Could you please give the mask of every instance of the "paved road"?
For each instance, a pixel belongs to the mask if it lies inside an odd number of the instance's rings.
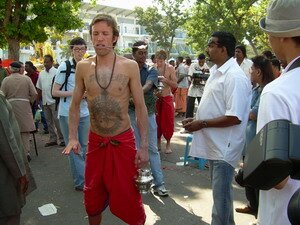
[[[209,170],[200,171],[195,165],[184,166],[177,165],[184,152],[186,134],[180,134],[180,121],[176,118],[176,132],[173,139],[173,153],[168,155],[161,153],[163,171],[165,176],[166,186],[170,191],[170,196],[166,198],[160,198],[150,193],[143,196],[144,203],[147,215],[146,225],[206,225],[210,224],[212,201],[210,186]],[[27,203],[23,210],[21,224],[24,225],[87,225],[88,223],[83,204],[83,194],[80,192],[76,192],[73,188],[67,157],[61,155],[62,148],[57,147],[43,147],[49,136],[38,133],[36,136],[38,144],[39,157],[33,155],[31,165],[38,187],[39,188],[27,197]],[[238,207],[246,203],[243,189],[234,184],[234,207]],[[48,203],[53,203],[58,209],[58,213],[50,216],[43,216],[39,213],[38,207]],[[123,225],[124,223],[112,215],[108,208],[104,214],[102,225]],[[234,213],[236,225],[246,225],[255,219],[253,216],[249,215]]]

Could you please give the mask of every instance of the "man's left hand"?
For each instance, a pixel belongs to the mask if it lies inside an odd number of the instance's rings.
[[[143,168],[148,166],[149,160],[148,148],[142,149],[142,148],[138,150],[137,149],[137,153],[135,158],[135,162],[136,166],[138,169]]]
[[[192,132],[197,131],[203,128],[200,120],[193,120],[193,121],[185,123],[183,126],[188,132]]]

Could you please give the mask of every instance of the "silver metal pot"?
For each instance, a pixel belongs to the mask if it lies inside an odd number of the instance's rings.
[[[152,185],[153,179],[153,177],[150,170],[146,168],[147,169],[140,169],[138,170],[139,174],[136,180],[136,185],[140,192],[140,193],[145,194],[147,194],[149,192]]]

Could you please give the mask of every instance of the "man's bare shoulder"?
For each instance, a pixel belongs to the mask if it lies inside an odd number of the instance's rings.
[[[81,65],[79,66],[83,67],[89,66],[95,63],[95,57],[97,56],[93,56],[82,60],[79,62],[78,61],[78,66]]]
[[[136,61],[126,58],[122,56],[118,56],[118,61],[126,66],[137,66],[137,65]]]
[[[133,60],[126,58],[122,56],[118,56],[117,61],[118,59],[118,65],[122,72],[123,73],[130,77],[135,74],[139,74],[139,71],[137,62]]]
[[[171,72],[175,72],[175,68],[171,65],[170,64],[166,64],[166,68]]]

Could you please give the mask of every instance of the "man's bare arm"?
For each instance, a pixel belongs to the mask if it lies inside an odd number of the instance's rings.
[[[172,88],[177,88],[178,85],[177,82],[176,72],[174,68],[168,68],[171,70],[170,75],[168,78],[163,78],[161,81],[165,83]]]
[[[69,110],[69,142],[66,148],[64,149],[63,154],[69,154],[72,149],[75,153],[78,153],[80,149],[80,145],[77,138],[78,128],[80,116],[80,103],[82,99],[82,97],[85,91],[83,76],[82,64],[79,62],[77,65],[77,67],[75,75],[75,87],[73,93],[72,99]]]
[[[151,89],[153,86],[154,85],[152,81],[151,80],[147,80],[145,84],[142,88],[143,89],[143,93],[147,93],[150,89],[151,91]]]
[[[68,91],[60,90],[60,89],[62,85],[58,84],[54,82],[52,91],[52,95],[55,97],[68,97],[72,96],[73,92],[74,91]]]
[[[185,123],[183,126],[184,128],[190,132],[194,132],[195,131],[203,129],[201,128],[214,127],[220,128],[223,127],[227,127],[237,125],[241,123],[241,122],[237,117],[233,116],[223,116],[216,118],[203,121],[204,120],[194,120],[190,122]]]

